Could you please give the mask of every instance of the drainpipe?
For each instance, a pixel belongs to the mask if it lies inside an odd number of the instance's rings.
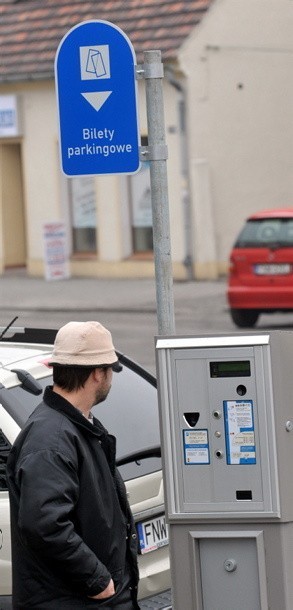
[[[193,265],[193,251],[192,246],[193,242],[192,227],[192,220],[190,194],[189,175],[188,167],[186,117],[186,90],[182,84],[175,75],[173,69],[169,66],[165,66],[164,73],[167,80],[182,95],[179,104],[179,119],[180,141],[181,152],[180,156],[181,160],[181,171],[184,179],[185,187],[182,196],[183,213],[184,223],[185,256],[183,261],[186,271],[186,280],[191,281],[195,280]]]

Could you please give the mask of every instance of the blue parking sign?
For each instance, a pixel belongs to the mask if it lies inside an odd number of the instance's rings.
[[[136,59],[132,45],[123,31],[115,25],[108,22],[95,20],[81,23],[71,29],[60,42],[55,59],[55,75],[57,102],[59,114],[60,151],[63,171],[68,176],[105,174],[131,174],[137,172],[140,166],[139,155],[140,140],[139,135],[137,103],[137,90],[135,72]]]

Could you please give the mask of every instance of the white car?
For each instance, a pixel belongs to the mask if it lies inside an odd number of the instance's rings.
[[[139,597],[142,610],[171,609],[170,574],[168,547],[168,532],[164,512],[164,505],[156,383],[154,377],[124,355],[117,353],[123,368],[122,372],[114,376],[111,391],[106,401],[93,409],[94,413],[111,433],[117,437],[117,464],[126,483],[129,498],[137,528],[140,546],[139,562],[140,574]],[[56,331],[33,329],[10,328],[6,330],[0,328],[0,606],[1,610],[11,609],[11,562],[9,500],[5,476],[5,466],[10,447],[32,411],[41,400],[45,386],[52,384],[52,370],[46,365],[51,353]]]

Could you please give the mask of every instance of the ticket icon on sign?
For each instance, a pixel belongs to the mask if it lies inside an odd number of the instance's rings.
[[[90,80],[95,79],[110,78],[110,70],[109,49],[109,45],[98,45],[100,46],[80,47],[80,58],[81,80]]]

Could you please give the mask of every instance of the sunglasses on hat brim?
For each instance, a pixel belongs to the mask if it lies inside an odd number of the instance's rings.
[[[87,368],[96,369],[94,368],[105,369],[112,368],[113,372],[117,372],[118,373],[122,371],[123,370],[123,366],[121,365],[119,361],[117,361],[111,364],[91,365],[83,365],[65,364],[61,364],[57,362],[48,362],[48,367],[56,366],[56,367],[60,366],[68,368],[74,368],[72,367],[81,368]]]
[[[103,369],[112,368],[113,372],[117,372],[118,373],[122,371],[123,370],[123,366],[121,365],[119,361],[117,361],[112,364],[107,365],[109,364],[98,365],[96,368],[101,368]]]

